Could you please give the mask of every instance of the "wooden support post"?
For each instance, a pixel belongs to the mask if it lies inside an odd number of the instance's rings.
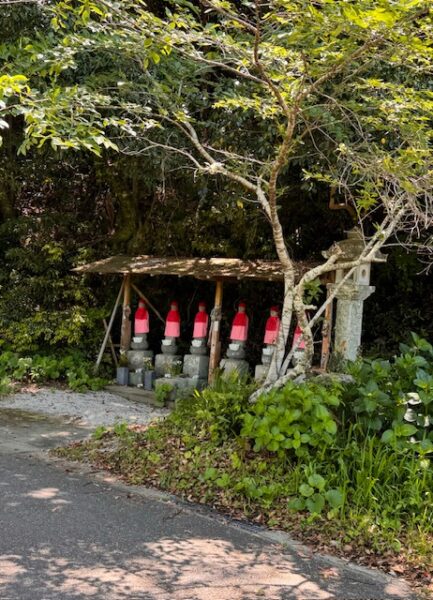
[[[131,338],[131,323],[130,319],[131,311],[131,276],[129,273],[124,275],[124,289],[123,308],[121,329],[121,333],[120,348],[121,352],[125,352],[129,350],[130,346]]]
[[[223,284],[222,280],[217,280],[216,283],[215,298],[214,307],[212,313],[212,321],[210,345],[210,356],[208,380],[210,384],[213,380],[215,371],[218,367],[220,359],[221,350],[220,333],[220,328],[222,312]]]
[[[108,331],[109,336],[108,338],[108,342],[113,360],[114,363],[117,368],[118,366],[118,361],[110,331],[109,333]],[[104,331],[107,332],[108,328],[107,322],[105,318],[103,319]]]
[[[320,366],[321,370],[326,371],[327,369],[330,356],[331,342],[332,337],[333,315],[333,302],[331,302],[326,306],[322,328],[322,338],[321,361]],[[329,298],[330,291],[328,288],[327,298]]]
[[[115,303],[105,335],[95,365],[94,370],[96,373],[99,368],[106,345],[109,338],[115,317],[118,306],[120,302],[121,297],[124,287],[124,282],[123,280]]]
[[[132,283],[131,286],[134,291],[140,296],[153,311],[160,320],[165,324],[165,320],[164,319],[159,312],[143,293],[139,290],[137,286]]]

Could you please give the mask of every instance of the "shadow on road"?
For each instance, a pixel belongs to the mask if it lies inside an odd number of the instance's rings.
[[[16,421],[0,422],[0,600],[68,600],[100,598],[111,600],[135,599],[162,600],[250,600],[256,598],[310,600],[330,598],[350,600],[369,599],[409,598],[410,594],[405,584],[382,574],[355,568],[311,553],[287,548],[256,536],[252,532],[175,503],[137,495],[81,472],[78,467],[64,468],[41,459],[38,453],[28,452],[29,448],[50,447],[64,437],[72,439],[84,432],[61,426],[60,421],[28,420],[22,416]]]

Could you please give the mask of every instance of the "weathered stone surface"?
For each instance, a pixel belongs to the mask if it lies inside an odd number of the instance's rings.
[[[200,356],[206,356],[208,352],[207,348],[206,346],[196,347],[190,346],[190,354]]]
[[[175,367],[177,362],[182,362],[182,358],[180,355],[164,354],[157,354],[155,357],[155,372],[157,377],[163,376],[167,373],[169,373],[171,369]]]
[[[352,361],[356,360],[361,342],[362,325],[363,317],[363,303],[375,290],[375,286],[362,285],[351,283],[345,283],[338,291],[336,295],[337,301],[337,311],[335,329],[335,337],[334,352],[339,354],[348,360]],[[335,285],[330,283],[329,288],[332,291]]]
[[[169,384],[174,389],[170,393],[167,399],[169,401],[173,401],[188,392],[191,392],[196,389],[201,390],[207,385],[207,379],[195,377],[162,377],[155,380],[155,392],[157,392],[158,387]]]
[[[298,347],[298,349],[294,351],[292,359],[292,365],[295,366],[304,358],[304,353],[306,352],[302,349],[299,349]]]
[[[269,369],[269,365],[260,364],[255,366],[255,373],[254,377],[256,381],[260,382],[264,381],[267,375]]]
[[[153,355],[154,355],[153,351],[149,350],[131,350],[127,352],[128,365],[130,370],[134,370],[139,369],[144,367],[144,362],[145,358],[149,359],[153,359]]]
[[[142,371],[138,372],[132,371],[129,374],[129,385],[138,387],[139,386],[143,386],[143,373]]]
[[[312,375],[311,380],[315,382],[326,387],[331,386],[336,383],[340,383],[344,385],[351,384],[355,382],[354,378],[351,375],[343,373],[323,373]]]
[[[131,342],[131,349],[134,350],[146,350],[148,349],[148,345],[147,341],[145,342],[141,342],[139,343],[135,342]]]
[[[147,334],[143,334],[143,335],[134,337],[131,343],[131,349],[136,350],[147,350],[148,348]]]
[[[189,351],[190,349],[190,354],[197,355],[206,355],[208,351],[205,338],[195,338],[197,339],[193,339]]]
[[[240,374],[247,374],[249,371],[249,365],[247,361],[233,358],[223,358],[220,363],[220,367],[223,371],[225,375],[236,371]]]
[[[272,360],[273,355],[275,351],[275,346],[273,345],[267,345],[263,348],[262,352],[261,361],[262,359],[262,364],[265,365],[269,366]]]
[[[231,359],[235,359],[242,360],[245,358],[245,342],[239,341],[234,341],[229,344],[226,354],[227,358]]]
[[[184,356],[183,369],[183,373],[190,377],[198,376],[196,377],[207,379],[209,370],[209,356],[190,354]]]
[[[176,338],[165,338],[162,340],[161,347],[161,352],[166,355],[176,355],[178,348],[176,341]]]

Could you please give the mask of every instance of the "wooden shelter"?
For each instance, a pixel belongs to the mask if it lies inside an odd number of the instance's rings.
[[[224,281],[248,279],[275,282],[283,282],[284,277],[281,268],[281,264],[277,261],[254,260],[246,261],[228,258],[192,258],[158,257],[144,255],[133,257],[118,255],[76,267],[73,271],[77,273],[92,273],[104,275],[113,274],[123,274],[123,281],[110,320],[97,362],[98,367],[109,338],[117,307],[123,293],[123,306],[121,340],[121,350],[128,350],[131,339],[131,324],[130,320],[131,308],[131,289],[135,290],[146,302],[162,321],[163,320],[159,312],[138,288],[131,281],[132,275],[149,276],[167,275],[182,277],[189,276],[201,280],[215,281],[215,293],[214,308],[212,312],[212,323],[210,347],[209,380],[211,380],[214,372],[219,363],[221,346],[220,339],[220,325],[222,309],[223,289]],[[305,263],[296,263],[298,278],[312,265]]]

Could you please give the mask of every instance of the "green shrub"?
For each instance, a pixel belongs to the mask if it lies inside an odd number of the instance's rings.
[[[158,383],[155,387],[155,396],[157,403],[163,406],[169,400],[170,396],[174,389],[173,385],[169,383],[164,382],[162,383]]]
[[[344,392],[344,421],[348,420],[352,423],[357,423],[363,435],[381,433],[384,442],[403,445],[409,437],[420,444],[421,449],[433,448],[433,432],[431,426],[433,422],[433,345],[412,333],[412,345],[400,344],[401,354],[390,361],[378,359],[372,360],[364,359],[353,364],[348,368],[354,379],[354,384],[347,386]]]
[[[202,436],[209,436],[212,441],[219,442],[238,435],[243,423],[243,416],[249,406],[248,399],[256,386],[234,372],[228,376],[218,376],[212,385],[200,391],[195,391],[193,395],[178,402],[176,410],[170,418],[175,423],[189,432]]]
[[[240,436],[254,440],[254,450],[259,451],[263,449],[284,454],[288,451],[298,457],[305,457],[309,455],[311,448],[331,444],[337,432],[337,423],[332,412],[341,403],[341,387],[337,385],[329,388],[310,382],[303,384],[296,384],[290,382],[280,389],[275,389],[259,397],[257,401],[241,418],[243,425]]]
[[[33,382],[38,383],[50,381],[57,381],[66,383],[73,391],[97,390],[103,388],[108,380],[93,375],[93,365],[83,354],[77,351],[62,355],[45,355],[21,356],[16,353],[8,351],[0,354],[0,393],[6,393],[11,390],[10,381],[21,382]]]

